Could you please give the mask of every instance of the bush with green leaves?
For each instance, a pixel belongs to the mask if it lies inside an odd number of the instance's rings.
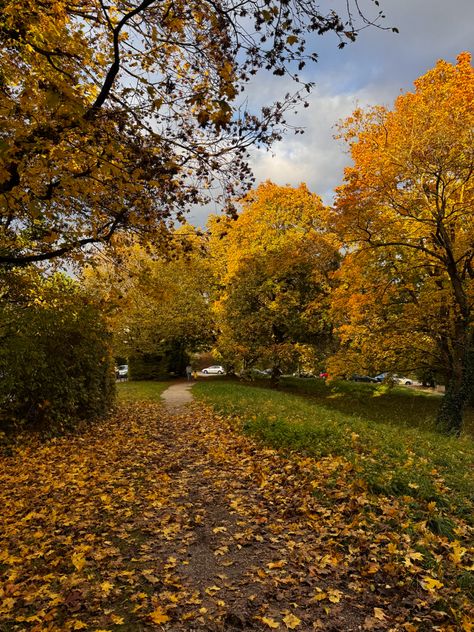
[[[115,384],[109,334],[98,307],[83,291],[75,281],[62,274],[55,274],[45,278],[35,269],[29,268],[24,270],[11,271],[0,280],[0,429],[8,431],[14,429],[32,429],[55,433],[71,428],[80,420],[90,420],[105,415],[113,404],[115,393]]]

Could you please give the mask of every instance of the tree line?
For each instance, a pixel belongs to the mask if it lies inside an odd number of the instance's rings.
[[[332,208],[305,187],[280,187],[268,182],[253,188],[246,152],[250,144],[271,145],[285,126],[285,112],[301,103],[312,86],[301,79],[303,66],[316,58],[308,34],[334,32],[341,46],[354,39],[365,24],[378,24],[381,12],[356,24],[348,3],[348,15],[322,14],[315,3],[297,0],[228,2],[122,1],[109,6],[99,0],[54,0],[18,3],[10,0],[2,5],[0,84],[0,277],[1,393],[3,422],[101,415],[113,399],[112,356],[158,352],[165,356],[214,347],[229,368],[270,364],[275,376],[287,365],[325,366],[334,377],[363,369],[432,370],[443,376],[446,387],[438,422],[446,431],[460,433],[464,408],[474,389],[474,350],[472,312],[474,290],[473,165],[473,71],[469,54],[463,52],[455,65],[442,61],[416,82],[414,91],[400,96],[391,110],[380,106],[356,112],[340,126],[340,135],[350,146],[353,165],[347,169]],[[258,110],[245,108],[245,87],[259,71],[294,79],[297,92]],[[192,204],[209,202],[217,185],[225,215],[211,218],[205,231],[173,227]],[[69,386],[59,375],[76,376]],[[52,413],[55,401],[67,406]],[[113,252],[114,265],[104,259]],[[78,280],[71,280],[71,265]]]
[[[206,231],[199,233],[189,227],[175,231],[174,261],[167,261],[159,250],[151,251],[137,246],[121,249],[130,285],[117,279],[113,266],[91,268],[88,274],[97,287],[103,287],[103,271],[122,294],[116,312],[122,327],[127,323],[127,345],[143,350],[161,340],[180,341],[191,351],[212,345],[229,370],[247,371],[256,366],[271,366],[274,377],[289,367],[326,367],[333,378],[358,372],[401,371],[419,375],[436,375],[446,388],[437,420],[442,429],[457,434],[461,431],[463,412],[474,391],[474,347],[473,306],[474,300],[473,121],[474,76],[469,54],[463,52],[455,65],[442,61],[415,83],[415,91],[399,97],[391,110],[378,106],[366,111],[357,110],[339,129],[350,146],[354,164],[347,168],[333,207],[328,207],[303,184],[296,188],[264,182],[241,199],[238,217],[210,216]]]

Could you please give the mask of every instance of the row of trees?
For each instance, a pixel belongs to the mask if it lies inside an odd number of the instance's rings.
[[[474,78],[469,55],[461,54],[455,66],[442,61],[415,84],[415,92],[399,97],[392,111],[378,106],[366,112],[358,111],[341,126],[341,133],[350,144],[354,165],[346,170],[344,183],[338,190],[334,208],[328,208],[304,184],[295,189],[265,182],[243,198],[238,218],[212,217],[203,236],[183,228],[175,232],[175,260],[168,262],[137,246],[121,251],[127,263],[127,279],[119,281],[108,266],[106,285],[117,283],[121,297],[116,332],[127,327],[126,344],[141,348],[178,340],[191,351],[212,342],[229,369],[271,365],[275,377],[288,366],[328,367],[333,377],[354,372],[389,371],[434,372],[447,384],[438,422],[447,431],[458,433],[461,429],[463,410],[474,389],[474,337],[473,314],[474,294],[473,127]],[[99,280],[98,286],[104,287],[104,268],[88,275]]]
[[[94,340],[103,323],[96,310],[97,332],[86,309],[96,309],[65,276],[51,277],[55,265],[68,271],[114,240],[149,243],[162,250],[174,250],[173,226],[191,205],[219,198],[223,206],[231,206],[232,200],[251,185],[252,177],[247,162],[247,148],[253,144],[268,146],[285,130],[285,112],[301,103],[312,86],[299,76],[306,63],[316,61],[317,54],[310,48],[313,34],[335,33],[339,47],[355,39],[361,27],[381,21],[380,3],[367,0],[374,20],[363,17],[358,0],[347,2],[344,16],[330,8],[323,14],[314,0],[119,0],[2,0],[0,15],[0,337],[0,406],[10,417],[33,422],[65,416],[89,415],[87,406],[74,402],[73,385],[65,396],[69,375],[75,374],[85,385],[92,369],[82,357],[88,346],[98,349],[95,360],[101,368],[109,362],[109,350]],[[244,87],[261,71],[296,82],[295,94],[287,94],[274,103],[249,103]],[[166,296],[176,289],[176,278],[162,279],[159,292]],[[50,310],[43,299],[34,302],[30,298],[43,285],[39,294],[51,298]],[[109,406],[108,387],[103,386],[103,402],[93,410]],[[63,285],[70,289],[53,297],[50,288]],[[157,332],[149,331],[149,344],[156,343]],[[47,387],[48,375],[57,382],[56,389]],[[146,316],[160,320],[159,309]],[[77,352],[77,363],[65,361]],[[184,294],[179,309],[187,311]],[[75,326],[83,335],[71,335]]]
[[[304,186],[295,191],[264,185],[244,198],[237,220],[213,220],[203,238],[179,233],[172,226],[192,203],[207,202],[219,182],[222,203],[230,207],[252,181],[245,154],[250,144],[270,145],[285,129],[284,116],[312,86],[301,81],[303,65],[317,57],[308,47],[310,33],[335,32],[341,46],[355,38],[359,28],[367,23],[356,1],[344,18],[331,11],[323,15],[313,0],[255,0],[207,2],[123,0],[110,4],[97,0],[48,0],[44,2],[5,0],[0,21],[0,292],[4,338],[15,348],[34,317],[25,316],[41,303],[30,302],[36,286],[68,282],[64,277],[52,277],[52,266],[89,259],[107,243],[129,261],[110,285],[110,293],[90,300],[91,309],[101,305],[117,339],[141,352],[191,349],[215,340],[224,355],[250,366],[258,361],[270,361],[275,370],[298,357],[313,362],[330,356],[334,375],[351,365],[391,367],[406,359],[413,368],[420,360],[446,373],[447,393],[439,421],[459,431],[464,403],[472,387],[473,230],[472,226],[473,120],[473,75],[468,54],[462,54],[455,66],[442,62],[417,82],[415,92],[399,98],[392,112],[382,108],[356,113],[340,131],[350,143],[354,164],[347,172],[334,209],[327,209]],[[247,107],[246,85],[261,71],[293,78],[304,91],[271,104]],[[82,289],[73,284],[74,301],[51,299],[51,304],[74,319],[81,311]],[[24,274],[24,295],[16,295],[15,280]],[[11,364],[5,355],[1,376],[9,375]],[[15,392],[9,389],[1,402],[15,401]],[[114,308],[116,287],[122,306]],[[184,257],[185,243],[194,253]]]

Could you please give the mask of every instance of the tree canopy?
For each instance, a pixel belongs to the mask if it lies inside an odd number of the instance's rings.
[[[183,1],[179,0],[120,0],[109,4],[101,0],[4,0],[0,20],[0,264],[17,265],[79,254],[87,245],[107,242],[122,229],[164,238],[168,221],[179,219],[190,205],[207,200],[218,182],[226,200],[252,182],[245,151],[253,143],[268,145],[281,134],[286,109],[297,104],[310,84],[301,84],[302,92],[257,110],[245,108],[238,95],[259,70],[300,80],[298,75],[307,61],[317,59],[306,43],[312,33],[336,32],[342,46],[356,37],[358,28],[350,12],[343,18],[330,9],[323,15],[314,0]]]
[[[327,316],[331,272],[337,267],[339,258],[334,241],[323,229],[323,217],[326,211],[320,198],[301,185],[297,188],[279,186],[267,181],[251,192],[242,200],[242,210],[236,221],[214,218],[211,222],[211,234],[210,249],[220,290],[214,307],[219,327],[218,348],[230,365],[242,365],[247,369],[258,363],[266,363],[274,369],[274,378],[285,367],[310,359],[313,366],[321,352],[327,350],[331,340],[331,328]]]
[[[179,351],[183,354],[196,351],[213,342],[213,326],[209,304],[209,297],[212,285],[211,272],[204,259],[202,239],[190,226],[184,226],[174,232],[175,242],[173,259],[165,259],[158,250],[150,246],[146,249],[138,243],[116,247],[119,262],[97,258],[92,266],[85,268],[83,279],[90,293],[100,299],[108,315],[109,326],[113,334],[114,352],[117,357],[126,357],[160,354],[168,355],[173,351]]]
[[[474,74],[469,53],[461,53],[455,65],[442,61],[415,82],[415,92],[399,96],[392,111],[378,106],[366,112],[358,110],[343,124],[342,133],[350,144],[354,165],[346,170],[344,185],[339,188],[333,224],[343,237],[348,253],[341,271],[342,284],[338,292],[340,330],[348,348],[362,354],[366,362],[386,362],[384,369],[389,369],[397,362],[414,369],[427,364],[443,371],[447,390],[440,412],[440,424],[457,433],[461,427],[463,407],[474,387],[474,214],[473,210],[474,194]]]

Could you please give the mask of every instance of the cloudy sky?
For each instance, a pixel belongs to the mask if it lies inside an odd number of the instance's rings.
[[[474,0],[379,0],[386,15],[385,25],[398,27],[399,34],[372,28],[362,32],[356,42],[341,50],[337,49],[337,41],[333,35],[320,36],[315,45],[320,58],[304,78],[315,82],[316,86],[309,98],[310,107],[301,111],[294,121],[305,128],[305,135],[295,135],[288,133],[282,141],[274,145],[271,152],[253,150],[252,163],[257,182],[269,179],[279,184],[297,185],[303,181],[327,203],[331,203],[334,188],[341,183],[343,170],[350,160],[342,143],[333,139],[337,121],[349,115],[358,106],[381,104],[391,106],[400,92],[410,91],[414,80],[434,66],[439,58],[454,63],[459,52],[467,50],[474,53]],[[292,87],[271,76],[258,79],[258,99],[270,101],[279,97]],[[196,225],[204,225],[209,211],[216,212],[216,208],[195,210],[188,219]],[[338,0],[321,0],[321,7],[325,4],[337,8]],[[360,7],[373,8],[373,4],[368,0],[360,0]]]

